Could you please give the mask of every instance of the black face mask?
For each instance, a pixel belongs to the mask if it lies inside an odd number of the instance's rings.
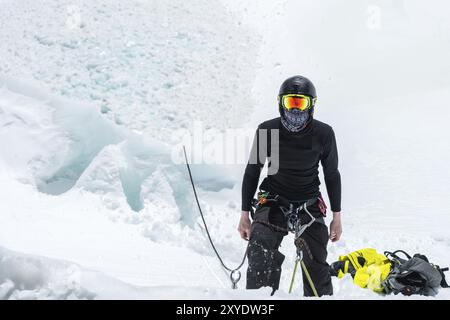
[[[280,110],[281,120],[282,124],[288,131],[293,132],[299,132],[305,128],[310,121],[312,117],[313,110],[309,110],[301,111],[297,109],[292,109],[294,110],[289,111],[281,107]]]

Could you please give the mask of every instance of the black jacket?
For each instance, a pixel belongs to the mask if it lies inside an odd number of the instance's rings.
[[[333,212],[341,211],[341,178],[338,169],[338,154],[335,136],[332,127],[324,123],[314,119],[299,133],[288,132],[282,125],[279,117],[264,122],[259,125],[254,139],[250,159],[246,167],[242,185],[242,210],[249,211],[251,206],[251,200],[254,196],[257,188],[260,174],[266,160],[269,160],[269,167],[274,167],[273,154],[276,150],[276,144],[271,141],[271,130],[278,129],[279,141],[279,160],[278,171],[274,174],[268,174],[260,185],[260,189],[278,194],[292,201],[306,200],[320,195],[318,169],[320,160],[322,166],[331,208]],[[268,135],[267,152],[257,159],[251,156],[256,155],[262,150],[263,142],[267,138],[260,138]]]

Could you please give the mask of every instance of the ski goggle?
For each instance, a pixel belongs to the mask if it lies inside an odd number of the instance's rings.
[[[288,110],[299,109],[300,111],[304,111],[310,109],[316,102],[317,98],[313,98],[309,96],[298,94],[286,94],[288,95],[283,95],[278,97],[279,101],[281,98],[281,104],[284,108]]]

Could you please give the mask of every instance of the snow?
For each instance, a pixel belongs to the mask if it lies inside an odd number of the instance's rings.
[[[238,134],[251,137],[258,123],[277,115],[276,98],[279,83],[294,72],[306,75],[316,83],[320,101],[314,116],[332,125],[337,136],[343,182],[343,239],[329,245],[329,263],[339,256],[364,247],[373,247],[381,251],[398,249],[425,254],[440,266],[450,266],[448,190],[450,154],[448,145],[450,113],[445,102],[450,99],[449,26],[445,16],[446,1],[435,1],[436,8],[427,8],[419,1],[350,1],[344,5],[333,1],[275,1],[268,3],[249,1],[130,1],[126,3],[108,0],[68,2],[52,0],[43,5],[28,0],[0,0],[0,226],[0,299],[299,299],[303,288],[297,283],[291,296],[287,293],[295,259],[292,235],[286,238],[280,250],[286,255],[279,292],[270,298],[270,289],[244,291],[246,264],[238,290],[231,290],[227,273],[221,268],[206,237],[183,162],[174,161],[174,153],[201,121],[205,150],[187,144],[189,156],[214,156],[229,129],[239,129]],[[213,162],[191,164],[203,212],[217,247],[228,265],[239,265],[246,246],[236,231],[240,206],[240,187],[244,162],[222,164]],[[353,285],[350,276],[333,280],[335,294],[331,299],[405,299],[401,296],[381,296]],[[443,288],[435,299],[450,299],[450,293]]]
[[[0,299],[120,299],[164,299],[177,299],[188,297],[192,299],[196,297],[209,298],[220,296],[227,298],[237,298],[230,289],[172,285],[174,286],[158,286],[146,287],[130,285],[101,273],[83,268],[74,263],[35,256],[20,254],[0,247]],[[239,298],[253,299],[257,297],[256,293],[241,291]],[[269,295],[270,291],[268,288],[266,294]]]
[[[0,72],[16,77],[37,80],[58,94],[82,100],[92,101],[112,120],[134,130],[163,138],[180,126],[188,127],[189,121],[200,114],[211,126],[223,129],[245,120],[240,110],[251,110],[251,101],[242,99],[252,87],[252,83],[245,83],[246,79],[254,77],[253,58],[257,52],[258,36],[227,12],[219,0],[201,0],[192,5],[185,1],[172,1],[156,0],[152,1],[134,0],[126,2],[105,0],[87,1],[50,1],[45,5],[29,0],[2,0],[0,19],[6,28],[2,27],[0,55]],[[219,105],[224,112],[220,118],[199,110],[199,106],[206,103]]]

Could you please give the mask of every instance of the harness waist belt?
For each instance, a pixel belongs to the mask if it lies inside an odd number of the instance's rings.
[[[303,206],[308,207],[314,204],[318,201],[319,197],[315,197],[307,200],[297,200],[293,201],[286,198],[277,194],[269,193],[271,192],[266,192],[262,190],[258,194],[258,199],[252,199],[252,204],[256,209],[260,205],[270,202],[276,202],[280,206],[289,209],[292,205],[296,204],[299,206]]]

